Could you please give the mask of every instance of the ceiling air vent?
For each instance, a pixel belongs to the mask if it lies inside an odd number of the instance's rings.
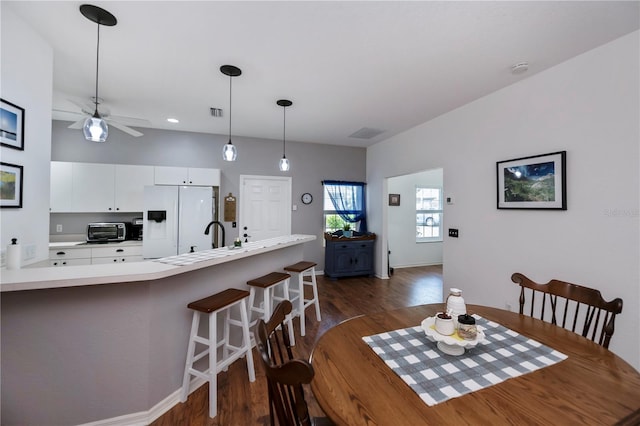
[[[366,139],[371,139],[385,132],[385,130],[375,129],[373,128],[363,127],[352,134],[348,136],[351,138]]]

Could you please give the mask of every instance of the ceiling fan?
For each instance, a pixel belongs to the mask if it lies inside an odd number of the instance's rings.
[[[150,127],[151,123],[149,120],[123,116],[111,115],[109,108],[104,105],[101,98],[98,98],[96,103],[95,97],[91,97],[91,103],[83,104],[72,99],[66,99],[79,108],[81,112],[54,109],[54,112],[78,115],[82,114],[84,116],[67,127],[71,129],[82,129],[87,118],[94,115],[96,106],[101,117],[110,125],[132,136],[138,137],[144,134],[128,126]]]

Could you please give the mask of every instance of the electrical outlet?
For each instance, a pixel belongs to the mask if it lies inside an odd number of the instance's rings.
[[[507,302],[506,304],[505,302],[505,309],[509,311],[513,310],[510,308],[512,308],[511,304]]]
[[[459,234],[459,233],[458,229],[450,228],[449,227],[448,233],[449,237],[456,238],[458,238]]]
[[[36,257],[36,245],[34,244],[28,244],[30,245],[25,245],[24,250],[24,255],[23,253],[24,260],[28,260]]]
[[[62,224],[57,224],[56,227],[56,232],[61,233],[63,231],[63,227]]]

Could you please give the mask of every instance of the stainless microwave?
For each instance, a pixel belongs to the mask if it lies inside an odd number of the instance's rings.
[[[126,239],[127,232],[126,224],[122,222],[102,222],[98,223],[89,223],[87,227],[87,242],[99,242],[122,241]]]

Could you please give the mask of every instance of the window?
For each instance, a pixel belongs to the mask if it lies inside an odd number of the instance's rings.
[[[416,242],[442,241],[442,218],[443,214],[442,205],[442,188],[416,187]]]
[[[324,231],[330,233],[343,229],[345,225],[349,224],[352,230],[357,230],[363,233],[367,233],[366,218],[365,184],[360,182],[323,181],[324,189],[323,201],[324,221]]]

